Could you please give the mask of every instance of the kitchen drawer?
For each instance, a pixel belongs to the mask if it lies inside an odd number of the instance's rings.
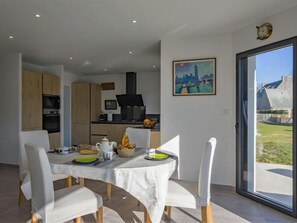
[[[109,129],[110,129],[110,125],[108,124],[91,124],[91,134],[95,134],[108,135]]]

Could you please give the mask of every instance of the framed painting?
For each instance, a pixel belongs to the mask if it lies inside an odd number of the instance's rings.
[[[177,60],[172,62],[173,76],[173,96],[183,96],[206,95],[216,95],[216,58],[207,58],[205,59],[197,59],[181,60]]]
[[[117,108],[117,100],[105,100],[105,110],[116,110]]]

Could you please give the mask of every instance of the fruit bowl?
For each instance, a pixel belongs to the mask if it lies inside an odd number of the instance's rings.
[[[153,129],[155,127],[156,121],[153,121],[149,119],[144,119],[143,124],[144,128]]]

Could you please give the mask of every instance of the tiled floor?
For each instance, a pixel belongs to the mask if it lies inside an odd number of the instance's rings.
[[[290,223],[297,222],[297,220],[286,215],[269,208],[236,194],[232,188],[219,186],[212,187],[212,209],[214,222],[221,223],[237,223],[241,222],[264,223]],[[86,186],[103,196],[104,202],[104,223],[143,222],[143,205],[138,206],[136,199],[121,189],[113,187],[112,199],[107,202],[106,195],[106,188],[104,183],[97,181],[86,180]],[[0,165],[0,222],[7,223],[29,222],[30,216],[30,201],[24,201],[20,207],[17,205],[18,195],[18,169],[6,166]],[[201,222],[200,210],[172,208],[172,220],[168,221],[164,215],[162,223],[168,222],[177,223],[188,223]],[[95,222],[95,218],[91,215],[83,217],[83,222]],[[56,189],[62,187],[67,183],[60,181],[55,184]]]

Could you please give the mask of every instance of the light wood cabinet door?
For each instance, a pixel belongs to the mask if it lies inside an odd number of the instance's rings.
[[[25,130],[41,130],[42,128],[42,77],[41,73],[29,71],[23,71],[22,76],[22,129]]]
[[[118,145],[121,144],[122,137],[125,132],[127,127],[138,127],[138,125],[118,124],[91,124],[91,141],[92,143],[96,141],[97,139],[97,142],[100,142],[102,137],[106,137],[110,140],[108,141],[113,141],[117,142]],[[93,136],[93,140],[92,138]]]
[[[44,74],[43,75],[43,94],[50,95],[60,95],[60,77],[52,75]]]
[[[73,83],[72,86],[72,109],[71,107],[72,115],[72,123],[79,124],[85,124],[90,123],[90,84],[88,83]]]
[[[91,134],[104,135],[108,137],[108,134],[110,130],[109,131],[110,127],[110,124],[91,124]]]
[[[49,134],[49,138],[50,148],[53,149],[57,148],[61,146],[60,141],[60,134],[59,132],[57,133],[51,133]]]
[[[90,113],[91,111],[91,121],[97,121],[99,120],[99,116],[101,109],[101,86],[102,85],[98,84],[91,83],[91,97],[90,99],[91,103],[90,107],[91,105]]]
[[[118,138],[116,129],[117,125],[114,124],[110,124],[108,130],[108,137],[109,141],[116,141],[116,143]]]
[[[160,142],[160,132],[158,131],[151,131],[150,142],[150,147],[152,148],[156,148],[160,147],[161,143]]]
[[[96,143],[101,142],[104,137],[105,137],[107,136],[97,135],[91,135],[91,145],[94,145],[95,147]]]
[[[72,139],[71,141],[73,145],[84,144],[89,144],[90,142],[90,126],[87,122],[87,124],[78,124],[72,123],[72,129],[71,136],[72,134]]]

